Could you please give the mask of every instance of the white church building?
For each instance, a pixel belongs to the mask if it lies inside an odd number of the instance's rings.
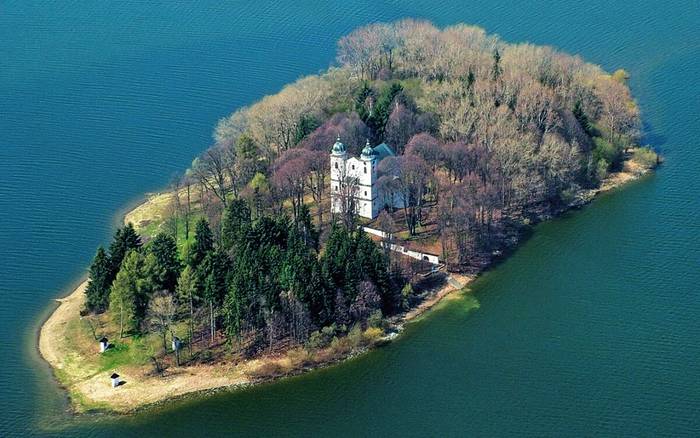
[[[331,193],[331,209],[333,213],[341,213],[345,210],[344,203],[354,206],[356,212],[359,216],[370,219],[375,219],[388,202],[392,202],[394,207],[401,207],[400,198],[394,194],[387,196],[377,187],[377,166],[382,159],[395,155],[393,151],[384,143],[371,147],[368,140],[359,157],[349,157],[345,146],[338,138],[332,148],[330,157]]]

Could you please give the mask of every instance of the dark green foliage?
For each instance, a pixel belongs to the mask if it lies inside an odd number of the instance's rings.
[[[255,142],[249,135],[243,134],[237,139],[235,146],[235,151],[238,158],[247,160],[251,159],[255,159],[258,153],[258,148]]]
[[[246,201],[239,199],[233,199],[227,207],[222,222],[222,243],[225,250],[230,251],[240,242],[241,242],[250,229],[251,223],[251,212]]]
[[[110,310],[114,318],[119,322],[121,335],[127,332],[139,333],[146,314],[149,299],[153,289],[148,277],[145,257],[136,250],[130,250],[125,256],[121,267],[110,290]]]
[[[318,249],[319,239],[319,234],[313,224],[308,206],[303,204],[300,209],[296,222],[295,221],[296,228],[306,246]]]
[[[581,127],[587,135],[592,137],[594,132],[593,128],[587,116],[584,111],[580,100],[577,100],[574,106],[573,110],[573,114],[579,123]]]
[[[594,142],[595,146],[592,153],[593,160],[597,163],[605,163],[607,170],[613,169],[619,166],[622,160],[622,154],[623,148],[619,145],[608,141],[600,137],[594,137]]]
[[[207,303],[211,303],[215,306],[219,306],[222,303],[226,293],[227,286],[226,281],[228,266],[228,258],[223,252],[214,250],[208,253],[198,268],[198,276],[203,287],[203,298]]]
[[[492,79],[493,81],[497,81],[500,77],[502,73],[502,68],[500,63],[501,59],[501,57],[500,53],[498,49],[495,49],[493,53]]]
[[[383,139],[385,127],[393,109],[393,100],[403,92],[403,86],[398,82],[392,82],[391,84],[384,87],[377,96],[368,83],[364,83],[356,96],[355,109],[360,118],[363,120],[372,131],[373,135],[372,142],[378,142]]]
[[[157,271],[153,277],[154,287],[158,290],[166,290],[174,293],[182,266],[179,259],[177,245],[175,240],[171,235],[164,233],[159,233],[148,246],[149,252],[154,255],[156,264]]]
[[[376,141],[383,139],[385,127],[393,109],[393,105],[394,99],[404,90],[400,83],[395,82],[382,90],[377,100],[374,111],[367,122],[368,126],[372,129],[376,136]]]
[[[111,266],[110,271],[109,283],[112,283],[120,269],[123,260],[126,254],[131,250],[139,250],[142,244],[140,237],[136,232],[132,224],[128,223],[126,226],[116,231],[112,242],[109,247],[110,261]]]
[[[271,345],[281,336],[290,336],[297,342],[304,342],[313,330],[336,323],[342,326],[358,320],[357,311],[367,300],[365,296],[358,298],[358,290],[376,290],[386,309],[392,308],[386,262],[383,254],[365,234],[334,226],[323,257],[318,254],[318,236],[307,208],[302,208],[296,222],[284,215],[264,216],[252,221],[246,202],[234,200],[227,208],[222,225],[222,244],[216,246],[206,220],[200,220],[197,226],[189,264],[183,272],[174,239],[165,233],[157,235],[143,253],[134,248],[128,252],[109,295],[109,305],[113,316],[125,333],[138,333],[142,328],[149,302],[154,293],[164,289],[176,294],[180,309],[180,317],[188,317],[190,337],[195,333],[194,322],[197,314],[206,315],[210,342],[215,342],[217,329],[222,323],[229,340],[241,342],[248,333],[264,334],[262,338]],[[90,306],[95,308],[105,307],[103,274],[112,266],[106,252],[99,249],[91,269]],[[134,245],[135,239],[123,239],[132,232],[121,230],[116,240]]]
[[[357,94],[355,101],[355,110],[362,121],[367,122],[370,115],[370,111],[368,107],[368,101],[374,99],[374,93],[369,84],[365,81]]]
[[[89,270],[89,278],[86,290],[86,309],[93,312],[101,313],[108,307],[109,301],[111,267],[111,263],[105,250],[100,246],[97,251]]]
[[[299,123],[297,125],[294,138],[294,143],[297,144],[303,140],[307,136],[317,128],[321,125],[319,123],[314,116],[305,114],[300,117]]]
[[[196,225],[194,241],[193,245],[191,248],[189,256],[189,263],[193,268],[197,268],[202,263],[205,258],[214,248],[213,239],[213,235],[208,223],[205,218],[201,218]]]
[[[321,262],[323,270],[328,279],[328,288],[332,290],[341,291],[346,302],[342,304],[352,303],[357,296],[359,283],[363,281],[369,281],[375,286],[382,300],[382,306],[386,313],[392,312],[395,308],[397,303],[390,291],[390,277],[388,273],[387,262],[384,254],[365,233],[359,232],[352,233],[341,227],[335,225],[331,230]],[[336,295],[336,307],[339,305]]]

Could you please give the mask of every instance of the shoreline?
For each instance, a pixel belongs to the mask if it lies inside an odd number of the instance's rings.
[[[179,367],[168,371],[163,376],[151,376],[138,366],[122,367],[119,371],[127,384],[116,389],[111,388],[105,376],[106,371],[97,369],[69,347],[69,342],[64,335],[68,324],[83,320],[79,315],[87,280],[83,280],[70,294],[54,300],[59,304],[40,326],[37,343],[39,354],[50,366],[55,380],[68,394],[70,408],[74,413],[101,412],[120,414],[134,413],[173,400],[224,390],[234,390],[308,372],[345,361],[393,340],[400,334],[404,325],[418,318],[458,291],[468,291],[467,286],[489,267],[474,275],[467,276],[454,273],[447,273],[462,287],[458,288],[448,282],[412,309],[388,319],[393,332],[369,345],[344,353],[339,357],[310,364],[300,363],[284,373],[255,378],[251,376],[255,369],[266,364],[279,364],[288,357],[265,356],[249,359],[236,364],[220,363]],[[628,159],[622,171],[610,174],[598,188],[579,191],[574,199],[564,211],[588,204],[598,195],[639,179],[650,172],[632,168]],[[124,214],[124,218],[167,192],[147,197]]]
[[[259,378],[250,377],[244,372],[250,372],[266,360],[275,358],[256,357],[234,365],[226,364],[183,366],[161,376],[140,377],[134,370],[120,371],[125,380],[133,384],[114,391],[100,391],[98,387],[108,387],[102,372],[86,367],[81,375],[71,374],[73,382],[64,381],[60,376],[76,361],[81,361],[77,353],[70,354],[62,340],[63,330],[70,321],[75,321],[83,301],[87,280],[83,280],[71,293],[64,297],[54,299],[58,306],[43,323],[39,331],[37,348],[41,358],[49,364],[54,378],[60,387],[67,391],[71,409],[75,414],[97,411],[120,414],[133,413],[172,400],[223,390],[233,390],[297,375],[336,364],[360,355],[395,339],[391,334],[380,339],[379,343],[352,351],[340,358],[293,369],[285,374]],[[447,284],[414,308],[390,321],[397,335],[402,330],[404,325],[418,318],[449,296],[461,290]],[[463,288],[476,277],[464,277]]]

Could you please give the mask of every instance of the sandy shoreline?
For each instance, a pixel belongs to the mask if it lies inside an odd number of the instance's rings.
[[[260,359],[252,359],[236,364],[224,364],[185,366],[167,370],[163,376],[148,375],[142,367],[120,367],[119,372],[127,384],[115,389],[111,387],[105,371],[96,369],[71,348],[69,340],[64,336],[68,324],[81,322],[78,316],[83,303],[87,281],[83,281],[74,291],[64,298],[56,299],[60,304],[41,326],[39,334],[38,347],[40,354],[51,366],[57,380],[69,393],[74,411],[96,410],[126,413],[186,395],[224,388],[234,388],[267,381],[274,378],[254,380],[249,377],[250,373],[262,363]],[[404,324],[415,319],[455,292],[461,290],[474,280],[475,276],[465,276],[450,274],[463,288],[456,288],[448,283],[413,309],[392,320],[393,325],[400,327]],[[645,173],[633,168],[613,174],[597,189],[580,192],[578,206],[587,203],[600,193],[605,192],[637,179]],[[290,374],[296,374],[329,365],[331,363],[320,363],[315,366],[295,370]],[[149,202],[153,202],[152,198],[138,205],[127,216]]]
[[[271,379],[252,380],[247,374],[261,364],[260,359],[251,359],[237,365],[225,364],[187,366],[170,369],[162,376],[149,376],[139,367],[120,368],[119,373],[127,384],[115,389],[110,386],[107,372],[97,370],[83,361],[78,353],[71,350],[64,336],[66,325],[75,321],[84,301],[87,281],[83,281],[70,295],[56,300],[61,303],[40,328],[38,347],[40,354],[51,366],[57,381],[68,391],[75,411],[80,412],[90,409],[127,413],[152,405],[189,394],[224,388],[234,388],[267,381]],[[441,290],[401,317],[395,324],[401,325],[417,317],[433,307],[445,297],[458,290],[446,284]],[[329,365],[331,363],[323,363],[313,367],[297,370],[292,375]]]

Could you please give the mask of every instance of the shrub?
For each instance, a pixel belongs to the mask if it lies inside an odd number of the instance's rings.
[[[612,167],[616,167],[620,163],[622,156],[622,148],[600,137],[595,137],[594,142],[595,146],[593,150],[593,159],[600,164],[601,160],[604,160],[608,165],[606,171],[610,170]]]
[[[261,379],[277,377],[281,376],[286,374],[284,367],[280,363],[276,361],[266,361],[256,368],[248,373],[251,378],[257,379]]]
[[[645,169],[650,169],[655,167],[658,163],[658,155],[647,146],[645,147],[641,147],[634,150],[632,158],[632,161],[636,163],[640,166]]]
[[[604,159],[600,159],[598,162],[596,172],[596,177],[598,182],[602,181],[603,179],[607,177],[609,168],[610,167],[608,162]]]
[[[350,338],[347,336],[339,338],[335,337],[333,338],[328,349],[328,359],[338,359],[346,355],[351,351],[353,347]]]
[[[338,332],[344,332],[344,326],[339,330],[334,322],[332,325],[324,327],[319,331],[312,332],[306,344],[307,347],[313,349],[318,349],[326,347],[328,345]]]
[[[357,348],[363,346],[365,343],[365,341],[361,327],[359,324],[355,324],[350,331],[347,336],[351,348]]]
[[[384,334],[384,330],[378,327],[369,327],[364,333],[364,339],[367,344],[373,344],[381,338]]]
[[[381,310],[377,310],[373,311],[369,316],[367,320],[368,327],[375,328],[384,328],[385,320],[384,322],[383,316]]]
[[[288,351],[287,356],[289,358],[291,367],[294,369],[302,368],[307,366],[313,363],[313,356],[308,350],[301,348],[295,348]]]

